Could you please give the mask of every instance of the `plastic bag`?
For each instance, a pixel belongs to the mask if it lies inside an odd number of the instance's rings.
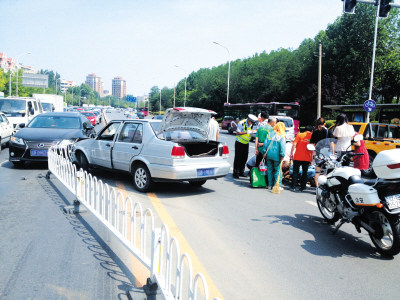
[[[267,168],[265,164],[265,159],[263,159],[260,164],[259,167],[260,175],[266,175]]]
[[[266,187],[266,185],[265,176],[260,174],[260,172],[258,168],[253,168],[251,171],[250,181],[253,188],[254,187]]]

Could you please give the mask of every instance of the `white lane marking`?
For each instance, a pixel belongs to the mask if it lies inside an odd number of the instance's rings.
[[[312,205],[316,207],[318,207],[318,206],[315,202],[311,201],[304,201],[307,203]]]

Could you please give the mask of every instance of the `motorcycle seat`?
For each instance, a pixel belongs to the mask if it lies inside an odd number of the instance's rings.
[[[373,186],[376,182],[376,180],[369,180],[367,181],[366,181],[363,183],[369,186]]]

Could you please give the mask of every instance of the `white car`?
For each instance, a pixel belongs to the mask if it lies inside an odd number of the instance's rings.
[[[224,143],[208,140],[207,130],[211,115],[215,113],[205,109],[185,107],[187,108],[171,108],[167,110],[163,121],[150,119],[130,120],[118,120],[112,121],[100,131],[95,139],[86,139],[78,142],[74,145],[71,159],[85,170],[90,167],[104,168],[132,174],[134,186],[139,192],[147,192],[156,181],[187,181],[194,186],[201,186],[209,179],[224,177],[229,173],[230,165],[228,161],[229,149]]]
[[[283,122],[285,125],[286,129],[285,134],[286,132],[285,139],[286,137],[286,142],[290,142],[294,141],[295,137],[294,123],[292,118],[291,117],[283,116],[272,116],[272,115],[269,117],[275,117],[277,120],[277,122]],[[259,124],[258,126],[258,121],[256,126],[253,126],[253,131],[251,135],[253,141],[254,138],[255,139],[256,134]]]
[[[10,122],[4,113],[0,112],[0,153],[1,151],[1,147],[4,145],[8,145],[10,142],[11,138],[13,134],[13,124],[11,123]]]

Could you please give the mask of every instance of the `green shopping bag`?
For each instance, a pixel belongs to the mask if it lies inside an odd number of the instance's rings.
[[[259,169],[260,168],[254,167],[251,171],[251,177],[250,175],[252,187],[266,187],[265,175],[261,175]]]

